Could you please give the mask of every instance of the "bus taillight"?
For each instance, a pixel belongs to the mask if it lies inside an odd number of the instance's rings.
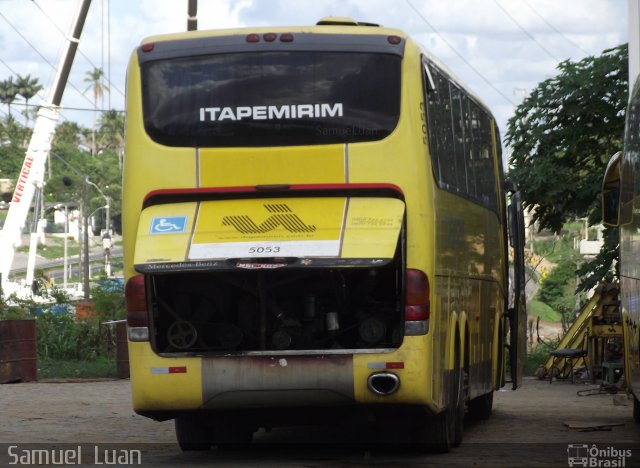
[[[294,38],[293,34],[289,33],[284,33],[280,35],[280,41],[283,42],[291,42],[295,39]]]
[[[146,53],[153,51],[154,47],[154,43],[146,43],[141,46],[141,50]]]
[[[430,300],[429,284],[427,276],[423,271],[415,269],[407,269],[406,274],[405,320],[405,335],[422,335],[427,333],[428,329]]]
[[[148,341],[149,337],[149,326],[144,277],[143,275],[137,275],[130,278],[127,282],[125,288],[125,299],[126,317],[128,329],[128,336],[130,341]]]
[[[246,42],[253,43],[259,42],[260,41],[260,37],[258,34],[252,33],[253,34],[248,34],[246,37]]]

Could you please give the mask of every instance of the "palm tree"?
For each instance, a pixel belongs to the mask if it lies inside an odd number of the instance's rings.
[[[114,149],[118,155],[120,167],[122,163],[122,158],[124,150],[124,126],[125,122],[124,118],[124,114],[114,110],[110,110],[103,113],[100,119],[99,136],[99,142],[101,147]]]
[[[11,105],[15,100],[18,93],[18,89],[16,85],[13,81],[13,77],[10,77],[6,80],[0,82],[0,102],[8,105],[8,112],[10,118],[11,116]]]
[[[97,103],[99,99],[101,99],[105,91],[109,92],[109,88],[103,83],[104,73],[101,68],[94,67],[94,69],[90,71],[86,72],[86,76],[83,82],[89,83],[88,87],[85,89],[84,94],[91,89],[93,93],[94,105],[97,109]]]
[[[98,100],[102,98],[104,91],[109,91],[109,88],[103,83],[104,71],[100,68],[94,67],[93,70],[86,72],[85,82],[89,83],[88,87],[85,89],[84,93],[92,89],[94,104],[94,123],[92,137],[92,154],[95,155],[96,151],[95,139],[96,117],[97,106]]]
[[[25,100],[25,126],[29,127],[28,126],[29,122],[29,117],[28,104],[29,100],[35,96],[39,91],[43,89],[43,86],[39,83],[38,78],[31,78],[30,74],[23,77],[18,75],[15,85],[17,89],[18,94],[22,96]]]

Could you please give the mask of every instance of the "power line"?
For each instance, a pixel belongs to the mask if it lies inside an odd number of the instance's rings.
[[[561,61],[558,59],[528,31],[503,7],[499,4],[497,0],[494,0],[494,2],[516,26],[532,40],[536,44],[550,57],[557,62]]]
[[[517,106],[515,103],[492,83],[475,67],[446,39],[427,19],[413,4],[410,0],[405,0],[406,2],[411,8],[431,29],[468,67],[472,70],[489,86],[505,100],[513,106]]]
[[[56,24],[35,0],[31,0],[31,2],[42,14],[60,33],[65,39],[67,36],[63,30]],[[114,89],[116,91],[122,96],[124,97],[125,95],[122,91],[111,82],[110,77],[107,77],[107,82],[110,89]],[[98,68],[86,54],[85,55],[79,47],[78,52],[84,59],[88,61],[90,65],[94,68]]]
[[[17,28],[0,12],[0,16],[32,49],[48,64],[55,70],[55,66],[49,62],[47,58],[41,53],[39,51]]]
[[[96,112],[104,113],[108,112],[125,113],[124,110],[113,109],[97,108],[94,107],[88,108],[70,107],[64,106],[59,106],[62,108],[60,109],[77,111]],[[38,108],[41,106],[37,104],[28,104],[27,107],[33,107]]]
[[[41,57],[44,61],[46,63],[55,71],[57,70],[55,66],[41,53],[39,51],[11,22],[0,12],[0,16],[20,37]],[[93,104],[73,83],[69,82],[68,84],[79,93],[83,96],[82,97],[90,103]]]
[[[3,60],[0,57],[0,63],[2,63],[13,75],[20,76],[12,67]],[[36,94],[44,101],[45,99],[41,92],[40,91]],[[69,120],[66,117],[61,114],[59,116],[65,120]],[[10,103],[13,104],[13,103],[14,102]],[[6,112],[5,115],[7,115]]]
[[[572,45],[587,55],[590,55],[590,53],[584,50],[582,47],[566,36],[553,25],[542,16],[538,11],[525,0],[522,0],[525,5],[539,18],[554,31],[558,34],[564,39]]]

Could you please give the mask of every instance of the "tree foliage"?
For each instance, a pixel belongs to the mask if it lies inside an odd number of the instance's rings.
[[[575,298],[572,292],[575,287],[575,277],[576,264],[573,259],[564,259],[550,272],[548,276],[542,283],[537,294],[537,299],[547,304],[554,310],[565,315],[573,311],[575,307]]]
[[[12,115],[11,110],[11,105],[15,100],[19,90],[13,80],[13,77],[9,77],[9,78],[1,82],[0,83],[0,103],[8,105],[7,106],[9,118]]]
[[[24,141],[29,134],[29,130],[19,124],[17,120],[9,115],[4,119],[0,120],[0,179],[15,179],[20,171],[25,154]]]
[[[542,227],[558,233],[565,222],[572,217],[589,217],[591,221],[599,221],[599,193],[606,164],[614,153],[622,149],[624,114],[628,98],[628,61],[627,45],[604,51],[600,57],[588,57],[578,62],[564,61],[558,67],[560,74],[544,81],[517,108],[514,116],[509,120],[505,141],[512,149],[509,176],[517,183],[527,207],[533,210],[534,220]]]
[[[94,155],[90,150],[94,139],[94,131],[80,126],[77,122],[63,121],[57,125],[50,152],[51,176],[45,180],[44,190],[46,203],[79,204],[82,199],[84,175],[86,175],[110,200],[112,226],[119,232],[120,222],[122,160],[124,147],[124,113],[113,110],[100,113],[99,125],[95,130],[95,139],[99,145]],[[15,181],[19,175],[24,159],[31,130],[11,115],[0,120],[0,179],[11,179]],[[89,188],[89,213],[95,212],[95,216],[104,218],[105,210],[100,210],[105,204],[105,200],[95,188]],[[21,95],[27,100],[27,96],[33,97],[39,88],[36,80],[28,76],[19,78],[18,82],[23,86]],[[11,193],[2,193],[3,199],[10,199]],[[6,82],[17,88],[12,78]],[[0,103],[10,103],[1,96]],[[64,178],[72,184],[64,184]],[[0,82],[0,90],[4,82]]]
[[[600,190],[605,168],[611,156],[622,149],[625,111],[628,98],[628,49],[626,44],[605,51],[599,56],[585,58],[579,62],[566,61],[559,63],[559,74],[542,82],[516,109],[514,116],[509,121],[504,141],[513,149],[509,165],[509,177],[518,185],[526,208],[530,209],[539,229],[548,229],[558,233],[567,221],[574,218],[587,217],[591,225],[600,222]],[[603,272],[610,269],[615,247],[610,242],[605,245],[610,251],[602,251],[594,263],[581,267],[581,273],[591,276],[591,282],[601,280]],[[609,238],[615,237],[608,233]]]

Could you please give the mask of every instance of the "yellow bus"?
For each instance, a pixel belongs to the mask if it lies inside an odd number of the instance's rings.
[[[636,422],[640,423],[640,240],[640,218],[638,208],[640,200],[640,80],[637,80],[632,90],[626,113],[623,152],[616,153],[610,160],[604,176],[602,192],[603,223],[610,226],[618,226],[620,230],[620,295],[621,315],[620,322],[623,337],[622,370],[628,391],[634,396],[633,415]]]
[[[128,67],[123,212],[127,315],[133,406],[137,413],[159,420],[175,419],[177,440],[184,450],[248,442],[259,427],[364,418],[407,429],[406,442],[425,450],[445,451],[461,443],[464,414],[482,419],[490,416],[494,391],[505,384],[505,357],[508,353],[514,389],[519,383],[524,334],[522,215],[517,192],[507,207],[498,131],[487,107],[402,31],[331,17],[311,27],[263,28],[188,32],[147,38],[133,53]],[[509,281],[509,237],[515,244],[515,281]]]

